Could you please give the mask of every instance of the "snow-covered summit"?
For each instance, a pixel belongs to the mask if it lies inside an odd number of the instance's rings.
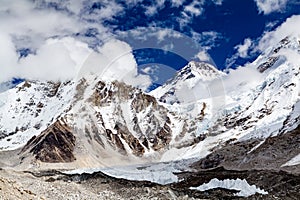
[[[204,62],[201,62],[191,61],[183,68],[182,68],[170,82],[177,82],[181,80],[196,79],[196,78],[203,81],[207,81],[212,80],[217,77],[219,77],[222,73],[212,65]]]
[[[200,83],[204,84],[215,79],[220,78],[226,74],[217,69],[212,65],[208,63],[202,62],[191,61],[183,68],[178,72],[177,72],[175,76],[160,87],[149,93],[156,97],[160,101],[164,103],[172,104],[177,103],[182,103],[187,101],[186,97],[193,96],[195,94],[189,93]]]
[[[296,36],[288,36],[284,38],[279,42],[279,43],[266,49],[253,63],[253,65],[257,67],[257,68],[260,72],[269,71],[268,69],[272,67],[273,68],[275,68],[280,65],[287,61],[288,62],[292,62],[297,65],[297,59],[299,64],[300,43],[300,38]]]

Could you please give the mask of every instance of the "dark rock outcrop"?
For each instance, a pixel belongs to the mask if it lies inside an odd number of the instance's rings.
[[[269,60],[265,62],[258,66],[258,71],[262,73],[274,65],[278,59],[278,57],[271,57],[268,59]]]
[[[52,124],[37,137],[35,136],[26,144],[22,150],[22,153],[28,151],[34,155],[36,159],[45,162],[55,163],[60,162],[71,162],[75,160],[75,157],[73,153],[76,138],[72,133],[71,128],[66,125],[62,119]]]
[[[243,170],[254,169],[283,169],[281,166],[300,153],[300,126],[294,130],[284,134],[280,134],[276,136],[267,138],[262,144],[258,139],[254,139],[238,142],[233,142],[226,144],[222,147],[216,148],[211,154],[197,162],[192,166],[198,169],[207,169],[214,168],[218,166],[223,166],[229,169]],[[296,170],[296,173],[299,173],[299,170]]]

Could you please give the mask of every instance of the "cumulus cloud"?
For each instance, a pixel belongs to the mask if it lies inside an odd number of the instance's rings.
[[[11,38],[10,36],[3,34],[0,33],[0,47],[1,45],[0,52],[0,67],[1,71],[0,76],[0,83],[6,81],[10,80],[10,78],[12,78],[15,71],[14,69],[17,63],[18,56],[15,50],[14,44],[12,43]]]
[[[284,10],[288,1],[289,0],[255,0],[255,2],[257,6],[260,13],[264,13],[265,15],[269,14],[273,12],[279,12]]]
[[[193,18],[198,16],[201,15],[204,10],[203,6],[205,2],[203,0],[197,1],[198,0],[193,0],[192,2],[187,5],[184,5],[180,15],[177,19],[178,22],[181,28],[185,27],[187,24],[191,22]]]
[[[178,7],[182,5],[184,5],[182,4],[186,1],[184,0],[171,0],[172,6],[174,7]]]
[[[171,0],[173,6],[176,7],[182,6],[183,10],[181,12],[179,17],[177,17],[177,20],[181,28],[184,28],[187,24],[191,22],[193,18],[198,17],[202,15],[205,9],[205,5],[209,4],[207,3],[212,3],[218,6],[222,5],[223,1],[224,0],[213,0],[209,1],[201,0],[194,0],[188,3],[186,1],[178,0]]]
[[[252,40],[250,38],[246,38],[243,43],[244,44],[240,44],[234,47],[237,50],[238,54],[239,57],[244,58],[248,57],[248,52],[252,44]]]
[[[100,21],[112,19],[115,15],[119,14],[124,11],[124,7],[116,2],[117,1],[107,0],[102,0],[100,1],[94,1],[96,2],[90,1],[85,1],[85,7],[90,8],[95,8],[91,10],[87,9],[83,9],[84,12],[83,13],[81,17],[86,20],[93,20]]]
[[[121,15],[125,9],[124,6],[116,1],[107,0],[97,1],[92,1],[80,0],[76,1],[68,0],[63,1],[55,0],[49,0],[35,1],[25,0],[21,2],[2,0],[0,10],[0,28],[1,32],[12,36],[13,42],[17,48],[28,48],[36,50],[44,43],[44,41],[52,37],[61,37],[77,35],[77,38],[85,42],[90,42],[91,38],[83,36],[86,32],[93,30],[92,36],[95,36],[98,42],[106,39],[111,36],[111,28],[103,25],[103,21],[112,19],[115,15]],[[136,4],[140,2],[140,0],[130,0],[127,5]]]
[[[209,55],[206,51],[202,50],[204,51],[200,51],[195,57],[199,59],[201,61],[202,61],[206,62],[211,60],[210,56]]]
[[[14,2],[16,1],[2,0],[0,10],[0,43],[1,47],[0,54],[0,65],[1,69],[0,82],[9,80],[14,77],[18,77],[28,79],[55,80],[64,80],[75,76],[75,75],[85,59],[93,50],[89,48],[86,42],[91,39],[87,37],[81,37],[80,35],[91,28],[95,30],[101,38],[97,38],[100,42],[111,36],[110,30],[102,25],[101,20],[109,19],[115,15],[121,13],[124,8],[114,1],[105,0],[100,2],[91,2],[84,0],[79,0],[75,2],[68,0],[64,1],[52,0]],[[23,49],[28,50],[29,54],[27,57],[20,57],[19,52]],[[91,10],[92,6],[96,8]]]
[[[62,39],[51,39],[47,40],[45,44],[40,47],[37,52],[19,60],[18,66],[19,70],[19,77],[30,79],[55,80],[63,80],[70,79],[74,78],[77,72],[84,61],[92,51],[92,50],[88,48],[87,44],[77,41],[73,38],[64,38]]]
[[[151,85],[151,78],[147,75],[138,75],[137,64],[132,53],[132,48],[126,43],[119,40],[113,39],[105,43],[103,46],[99,47],[97,52],[89,48],[87,44],[70,37],[58,39],[49,39],[39,48],[35,54],[31,54],[26,57],[21,58],[17,55],[15,47],[7,35],[0,35],[0,44],[3,48],[0,49],[0,57],[5,59],[0,60],[1,71],[0,76],[0,82],[8,81],[15,77],[17,77],[32,80],[46,80],[63,81],[73,79],[77,76],[79,78],[87,74],[93,73],[105,80],[109,81],[118,80],[142,89],[145,90]]]
[[[0,53],[0,57],[6,59],[1,59],[0,62],[1,69],[0,82],[8,81],[15,77],[27,79],[44,80],[63,80],[70,79],[75,76],[75,75],[84,61],[92,51],[86,44],[69,37],[60,39],[49,39],[39,48],[35,54],[30,54],[29,56],[21,58],[17,55],[15,46],[9,36],[0,36],[0,45],[4,48],[1,48]]]
[[[250,38],[245,38],[247,39],[244,39],[243,43],[235,46],[234,48],[237,52],[231,56],[232,57],[226,59],[225,64],[227,69],[228,69],[233,66],[238,58],[246,58],[250,55],[247,54],[252,51],[254,43],[253,42]]]
[[[243,92],[247,92],[254,87],[263,80],[263,75],[254,68],[250,66],[240,67],[234,70],[230,69],[228,73],[220,78],[215,79],[209,82],[200,82],[191,90],[194,95],[195,99],[208,99],[210,100],[215,111],[220,110],[217,108],[223,107],[227,102],[226,94],[230,93],[237,90]]]
[[[201,0],[194,0],[190,2],[189,2],[185,0],[170,0],[171,6],[172,7],[178,8],[182,9],[181,16],[182,17],[178,18],[181,24],[183,25],[189,22],[187,21],[202,14],[204,10],[204,6],[207,1]],[[145,14],[149,16],[152,16],[156,14],[162,9],[165,7],[166,0],[154,0],[150,6],[144,6],[145,10]],[[212,0],[210,1],[216,5],[222,5],[223,1],[224,0]]]
[[[195,0],[193,1],[189,4],[184,7],[184,13],[191,16],[198,16],[203,12],[203,8],[202,7],[204,3],[204,1],[197,1]]]
[[[42,9],[37,8],[37,5],[29,1],[16,2],[4,0],[5,1],[1,1],[0,20],[0,29],[2,33],[14,36],[12,39],[18,39],[12,42],[16,43],[17,47],[23,47],[26,45],[30,45],[31,48],[38,48],[47,38],[55,36],[64,35],[80,32],[84,28],[86,27],[83,22],[78,20],[75,16],[70,16],[67,14],[53,10],[48,8]]]
[[[151,80],[150,76],[146,75],[138,74],[137,64],[134,57],[132,53],[132,48],[125,42],[116,39],[112,39],[104,44],[101,48],[98,49],[98,52],[94,52],[87,58],[85,62],[82,66],[78,75],[80,78],[87,75],[91,74],[95,74],[99,76],[103,80],[107,81],[111,81],[115,80],[122,81],[133,86],[146,90],[151,84]]]

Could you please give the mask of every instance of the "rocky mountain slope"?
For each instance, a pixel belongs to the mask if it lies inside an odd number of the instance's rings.
[[[55,122],[56,118],[68,109],[69,109],[69,105],[73,97],[74,82],[59,83],[34,81],[25,81],[15,87],[0,94],[0,108],[1,112],[0,119],[0,150],[13,150],[22,147],[32,137],[39,134],[53,123]]]

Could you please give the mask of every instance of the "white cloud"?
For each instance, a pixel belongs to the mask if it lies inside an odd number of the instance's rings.
[[[209,55],[206,51],[201,51],[195,56],[201,61],[202,61],[206,62],[211,60],[210,56]]]
[[[155,6],[147,6],[146,9],[145,14],[148,16],[152,16],[158,12],[157,9],[157,7]]]
[[[300,54],[297,52],[293,50],[289,49],[281,49],[277,54],[285,57],[288,63],[290,63],[294,65],[295,66],[299,66],[300,60]]]
[[[267,22],[265,26],[267,30],[270,30],[274,28],[278,23],[278,21],[270,21],[272,22]]]
[[[175,31],[171,29],[165,29],[154,27],[137,27],[137,28],[125,31],[120,31],[116,32],[120,38],[130,43],[130,45],[134,47],[135,49],[144,48],[156,48],[166,50],[172,50],[175,44],[176,40],[180,40],[180,39],[184,40],[185,35],[179,32]]]
[[[0,65],[1,69],[0,82],[9,80],[14,77],[20,77],[28,79],[58,80],[67,79],[75,76],[78,69],[85,59],[92,51],[86,43],[78,41],[79,38],[84,41],[90,38],[79,37],[76,39],[72,38],[78,33],[83,33],[90,28],[95,28],[98,32],[100,37],[99,42],[110,37],[111,33],[108,28],[104,28],[100,20],[109,19],[122,12],[124,8],[114,1],[104,0],[100,2],[101,6],[92,13],[87,13],[85,6],[92,6],[93,2],[89,2],[85,0],[79,0],[75,2],[54,0],[34,1],[26,1],[18,2],[7,0],[2,0],[0,10]],[[26,57],[19,58],[17,51],[22,48],[29,49],[35,54],[31,54]],[[63,10],[55,9],[47,4],[50,2],[55,4]],[[98,22],[93,22],[96,18]]]
[[[74,78],[77,72],[84,61],[92,51],[88,48],[87,44],[85,44],[72,38],[64,38],[62,39],[51,39],[47,40],[45,44],[40,47],[35,55],[30,55],[20,60],[18,65],[19,71],[19,76],[23,78],[29,79],[48,80],[64,80]]]
[[[287,36],[294,36],[299,37],[300,35],[300,25],[299,27],[300,21],[300,15],[295,15],[289,18],[283,23],[273,31],[267,32],[264,33],[262,37],[259,41],[258,46],[254,49],[257,51],[262,51],[269,47],[274,45],[276,44]]]
[[[194,17],[194,16],[198,16],[203,13],[203,8],[202,8],[204,3],[205,2],[201,0],[199,1],[195,0],[193,1],[189,4],[184,7],[184,11],[186,15],[187,14],[190,15]]]
[[[154,27],[150,27],[144,28],[139,27],[139,28],[124,32],[119,32],[120,38],[130,44],[132,48],[136,50],[148,48],[164,50],[179,56],[187,61],[197,58],[197,54],[201,52],[198,56],[201,56],[201,60],[207,60],[207,55],[202,51],[206,51],[215,44],[215,40],[221,37],[221,34],[211,31],[203,32],[203,34],[199,34],[200,42],[191,37],[176,31],[169,29],[163,29]],[[208,62],[214,63],[211,58]]]
[[[186,0],[171,0],[171,3],[173,7],[178,7],[184,5],[184,2],[185,4]],[[204,1],[200,2],[201,1],[195,1],[195,0],[190,4],[187,6],[191,6],[195,7],[193,6],[199,7],[197,6],[201,7],[203,6],[199,6],[204,4]],[[213,3],[219,6],[222,5],[223,1],[224,0],[211,0]],[[201,4],[198,4],[199,3]]]
[[[96,29],[98,41],[102,41],[111,36],[111,32],[110,28],[104,26],[103,21],[111,19],[116,15],[121,15],[125,8],[120,4],[115,1],[107,0],[103,0],[98,2],[92,1],[80,0],[76,1],[68,0],[63,1],[55,0],[32,1],[26,0],[21,2],[17,2],[8,0],[1,0],[0,15],[0,29],[3,34],[13,35],[13,43],[19,48],[25,48],[38,49],[44,42],[46,40],[52,37],[59,37],[72,36],[78,33],[84,34],[86,30],[91,28]],[[99,4],[99,8],[91,10],[89,9],[95,4]],[[89,41],[90,38],[81,37],[81,41]],[[138,0],[132,0],[131,3],[138,3]],[[58,7],[59,9],[53,8]]]
[[[222,6],[223,0],[212,0],[213,4],[214,2],[215,4],[220,6],[221,4]]]
[[[246,90],[251,88],[251,87],[256,85],[259,81],[263,79],[263,75],[255,68],[253,68],[250,66],[242,66],[244,67],[239,67],[236,69],[230,69],[228,74],[223,80],[223,82],[226,94],[228,92],[230,92],[236,90],[237,88],[241,86]],[[246,87],[246,85],[248,86],[250,87]]]
[[[107,42],[96,52],[88,48],[87,44],[70,37],[59,39],[49,39],[37,50],[36,54],[31,54],[26,57],[19,59],[10,37],[6,35],[0,35],[0,45],[4,48],[0,48],[0,57],[6,59],[0,59],[1,72],[0,75],[0,82],[8,81],[15,77],[23,78],[31,80],[48,80],[61,81],[73,79],[77,76],[79,78],[87,74],[93,73],[99,75],[104,80],[112,81],[114,80],[123,81],[126,83],[145,90],[151,85],[151,78],[147,75],[138,75],[137,64],[132,53],[132,49],[127,43],[113,39]]]
[[[0,67],[1,71],[0,76],[0,83],[5,81],[9,81],[12,76],[13,78],[14,71],[15,70],[13,70],[17,63],[18,56],[15,50],[14,44],[12,43],[11,38],[10,36],[3,34],[0,33],[0,47],[1,45],[0,52]]]
[[[227,74],[225,74],[221,77],[215,79],[211,81],[198,81],[191,89],[188,85],[184,85],[176,94],[180,99],[182,101],[186,103],[194,101],[198,99],[206,99],[211,101],[213,107],[212,109],[216,111],[222,106],[226,105],[226,94],[230,93],[237,90],[243,92],[247,92],[254,87],[263,80],[264,76],[257,70],[251,66],[244,67],[240,67],[234,70],[230,69]]]
[[[240,44],[234,47],[238,52],[238,56],[242,58],[244,58],[248,57],[248,52],[252,44],[252,40],[249,38],[247,38],[245,39],[243,44]]]
[[[202,96],[208,98],[217,97],[221,97],[218,99],[216,99],[214,106],[224,106],[225,101],[224,97],[225,95],[234,91],[238,90],[242,92],[246,92],[250,90],[250,89],[254,87],[264,79],[263,74],[262,74],[257,70],[251,66],[245,66],[243,67],[239,67],[236,69],[229,69],[227,74],[223,76],[219,79],[216,79],[208,83],[206,89],[204,87],[202,91],[200,89],[199,91],[199,86],[195,86],[195,90],[194,93],[199,93],[200,96],[203,91],[204,91],[204,95],[211,95],[209,96]]]
[[[0,82],[11,80],[13,77],[17,77],[21,78],[39,80],[64,80],[69,79],[75,77],[77,72],[84,61],[92,51],[92,50],[88,48],[87,44],[77,41],[73,38],[51,39],[47,40],[37,51],[36,54],[31,54],[24,58],[19,58],[16,52],[15,46],[13,44],[11,40],[8,36],[0,36],[0,45],[4,48],[1,48],[0,53],[0,57],[6,59],[1,59],[0,62],[1,69]]]
[[[143,73],[148,74],[153,74],[153,73],[155,70],[155,68],[151,66],[147,66],[149,67],[146,67],[143,69],[142,70]]]
[[[178,38],[183,36],[179,33],[170,29],[161,29],[157,30],[158,31],[152,33],[154,36],[156,33],[158,41],[158,42],[162,42],[166,37],[171,37]]]
[[[22,46],[22,41],[20,38],[27,38],[26,45],[30,43],[32,48],[36,48],[43,43],[45,39],[54,36],[65,35],[79,32],[82,28],[86,27],[82,22],[77,20],[75,16],[69,16],[63,13],[48,9],[36,9],[36,5],[30,1],[15,2],[13,1],[7,1],[3,0],[5,1],[1,1],[0,20],[0,29],[2,33],[5,33],[19,38],[18,45]]]
[[[238,58],[237,54],[232,55],[230,58],[226,58],[225,63],[226,69],[229,69],[233,66],[231,65],[235,65],[233,64],[235,63],[237,58]]]
[[[172,6],[174,7],[178,7],[182,5],[184,5],[182,4],[186,1],[184,0],[171,0]]]
[[[264,13],[265,15],[269,14],[273,12],[279,12],[284,10],[288,1],[289,0],[255,0],[257,6],[260,13]]]
[[[203,47],[207,50],[208,50],[216,46],[218,40],[219,40],[223,38],[222,34],[214,31],[205,31],[200,33],[193,31],[191,31],[193,40],[194,40],[200,43],[202,47]]]
[[[192,21],[194,17],[199,17],[204,12],[205,8],[205,3],[206,5],[208,1],[202,0],[194,0],[190,2],[187,5],[186,2],[183,0],[171,0],[172,6],[176,7],[183,6],[183,10],[181,12],[179,17],[177,17],[177,21],[182,29],[184,27]],[[224,0],[211,0],[211,2],[218,6],[222,5],[223,1]]]
[[[184,6],[182,11],[180,17],[177,18],[177,20],[181,28],[185,27],[187,24],[191,22],[193,18],[199,16],[203,13],[204,10],[203,6],[205,2],[204,0],[193,0],[192,2],[187,5]]]
[[[97,3],[101,4],[101,8],[97,9],[92,10],[94,11],[87,10],[87,12],[82,16],[83,18],[84,19],[100,21],[104,20],[111,19],[117,14],[120,14],[124,9],[124,7],[123,7],[115,1],[109,0],[103,0],[98,2],[88,1],[84,2],[89,5],[93,5],[93,3]]]
[[[106,81],[111,81],[115,80],[122,81],[133,86],[146,90],[151,84],[151,79],[148,75],[144,75],[138,74],[137,65],[134,57],[132,53],[132,48],[126,43],[120,40],[112,39],[104,44],[100,49],[99,47],[99,52],[94,52],[87,58],[78,75],[80,79],[80,77],[91,74],[96,74]]]
[[[226,64],[227,68],[230,68],[235,62],[238,57],[240,57],[244,58],[248,56],[250,51],[252,53],[262,52],[266,50],[268,48],[273,46],[277,44],[283,39],[288,36],[292,36],[300,38],[300,15],[295,15],[289,18],[274,30],[272,31],[265,31],[262,36],[263,37],[259,38],[256,42],[250,40],[249,38],[245,39],[243,44],[239,45],[238,44],[235,48],[238,52],[231,57],[226,59]]]

